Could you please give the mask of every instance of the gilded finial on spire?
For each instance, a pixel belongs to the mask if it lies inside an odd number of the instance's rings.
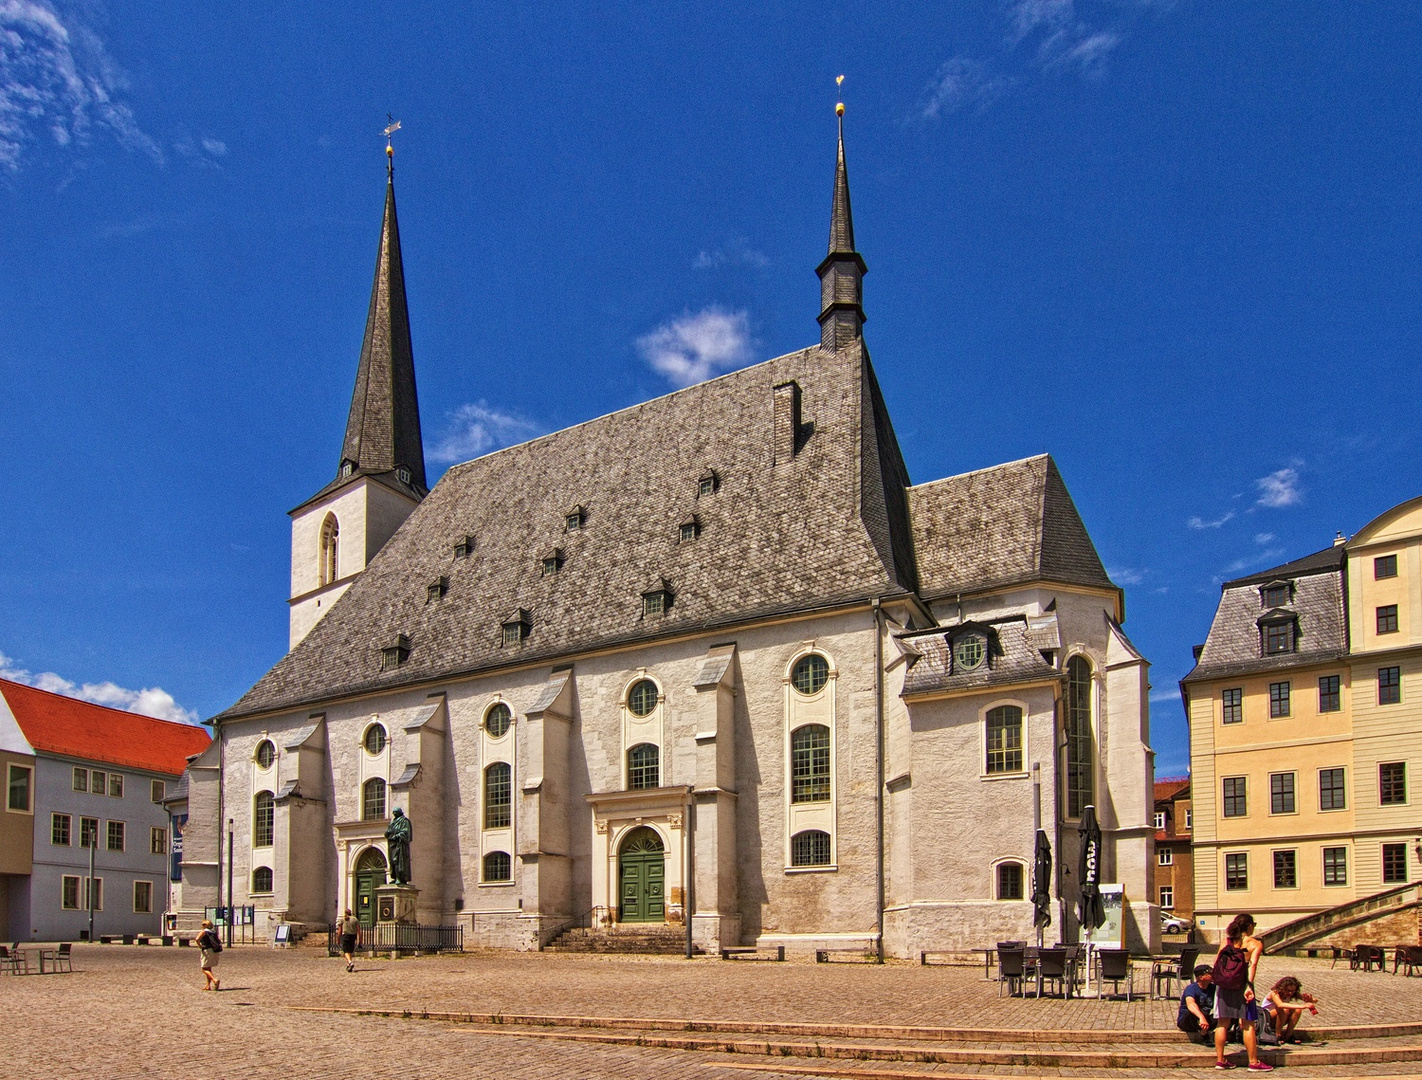
[[[393,114],[387,113],[388,126],[384,129],[383,133],[387,140],[387,161],[388,175],[393,176],[393,146],[391,139],[393,133],[401,128],[401,123],[393,118]]]
[[[845,107],[842,100],[836,103],[835,113],[839,117],[843,117],[845,111]],[[836,79],[837,88],[842,90],[842,86],[845,76],[841,74]]]

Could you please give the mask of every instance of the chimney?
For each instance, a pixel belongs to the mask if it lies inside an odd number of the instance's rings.
[[[774,425],[773,440],[774,464],[780,464],[792,460],[798,449],[798,443],[801,426],[801,391],[797,382],[791,381],[773,387],[774,403]]]
[[[1346,542],[1343,532],[1337,532],[1333,545],[1335,547],[1344,545]]]

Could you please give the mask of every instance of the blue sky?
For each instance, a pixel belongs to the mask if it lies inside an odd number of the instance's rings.
[[[1153,726],[1161,776],[1186,769],[1186,742],[1176,685],[1207,629],[1221,581],[1318,549],[1422,489],[1418,436],[1422,13],[1416,4],[1321,5],[1062,0],[902,3],[495,5],[128,5],[0,0],[0,453],[0,671],[125,706],[197,719],[231,704],[286,648],[290,509],[334,475],[368,298],[383,193],[385,113],[397,116],[397,186],[427,453],[433,467],[643,400],[688,380],[814,343],[832,181],[834,76],[842,74],[858,244],[868,263],[866,334],[915,482],[1052,451],[1110,570],[1128,592],[1128,632],[1153,663]]]

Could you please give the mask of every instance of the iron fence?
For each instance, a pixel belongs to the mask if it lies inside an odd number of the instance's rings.
[[[384,923],[373,926],[362,926],[357,937],[356,952],[366,954],[392,953],[398,955],[463,953],[463,926],[446,926]],[[328,955],[333,957],[341,955],[339,930],[337,925],[332,924],[328,926]]]

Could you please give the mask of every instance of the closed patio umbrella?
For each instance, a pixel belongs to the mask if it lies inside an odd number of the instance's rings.
[[[1102,837],[1094,806],[1086,806],[1083,810],[1079,828],[1080,844],[1078,879],[1080,883],[1079,920],[1082,928],[1090,932],[1101,926],[1106,919],[1100,892],[1101,872],[1101,849]]]
[[[1042,930],[1051,924],[1051,889],[1052,855],[1048,837],[1044,830],[1039,829],[1036,834],[1034,861],[1032,900],[1034,908],[1034,925],[1038,930],[1040,941]]]

